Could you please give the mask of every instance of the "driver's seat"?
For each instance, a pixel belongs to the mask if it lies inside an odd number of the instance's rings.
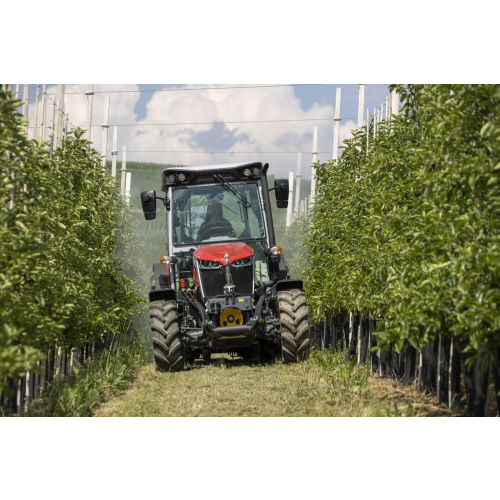
[[[200,226],[196,240],[197,243],[213,236],[224,236],[229,235],[234,231],[230,222],[223,218],[223,206],[217,198],[213,198],[208,205],[207,209],[206,218],[202,225]]]

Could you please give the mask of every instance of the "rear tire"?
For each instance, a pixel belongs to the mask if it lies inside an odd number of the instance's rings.
[[[305,293],[301,290],[295,289],[279,292],[277,293],[281,331],[282,357],[285,363],[291,363],[305,360],[309,355],[311,342],[309,329],[307,303]]]
[[[176,301],[157,301],[150,303],[149,307],[153,346],[155,362],[158,370],[165,372],[183,371],[186,355],[183,349],[179,324],[179,317]],[[154,289],[154,276],[152,276],[152,289]]]

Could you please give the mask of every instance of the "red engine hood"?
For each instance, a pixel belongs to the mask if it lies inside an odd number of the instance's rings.
[[[215,261],[224,266],[225,264],[224,256],[227,253],[229,257],[229,264],[232,265],[235,261],[253,256],[254,250],[245,243],[228,243],[230,244],[210,245],[199,247],[193,254],[197,260]]]

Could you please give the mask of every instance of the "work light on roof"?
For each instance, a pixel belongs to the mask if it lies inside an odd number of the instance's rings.
[[[247,168],[244,171],[244,175],[248,177],[251,175],[251,170]]]
[[[178,178],[180,182],[184,182],[186,178],[185,174],[181,173],[178,176]]]
[[[171,184],[175,183],[176,179],[174,175],[172,174],[168,176],[168,180]]]
[[[253,171],[254,176],[259,176],[260,172],[259,168],[254,168]]]

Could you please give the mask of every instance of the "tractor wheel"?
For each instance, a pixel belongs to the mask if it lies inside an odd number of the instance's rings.
[[[155,362],[158,370],[166,372],[183,371],[187,355],[183,350],[182,346],[177,305],[177,301],[158,301],[150,303],[149,309]],[[156,290],[154,273],[151,273],[151,291]]]
[[[311,341],[308,320],[308,312],[305,294],[302,290],[294,290],[277,292],[281,332],[282,355],[284,363],[290,363],[306,360],[309,354]]]

